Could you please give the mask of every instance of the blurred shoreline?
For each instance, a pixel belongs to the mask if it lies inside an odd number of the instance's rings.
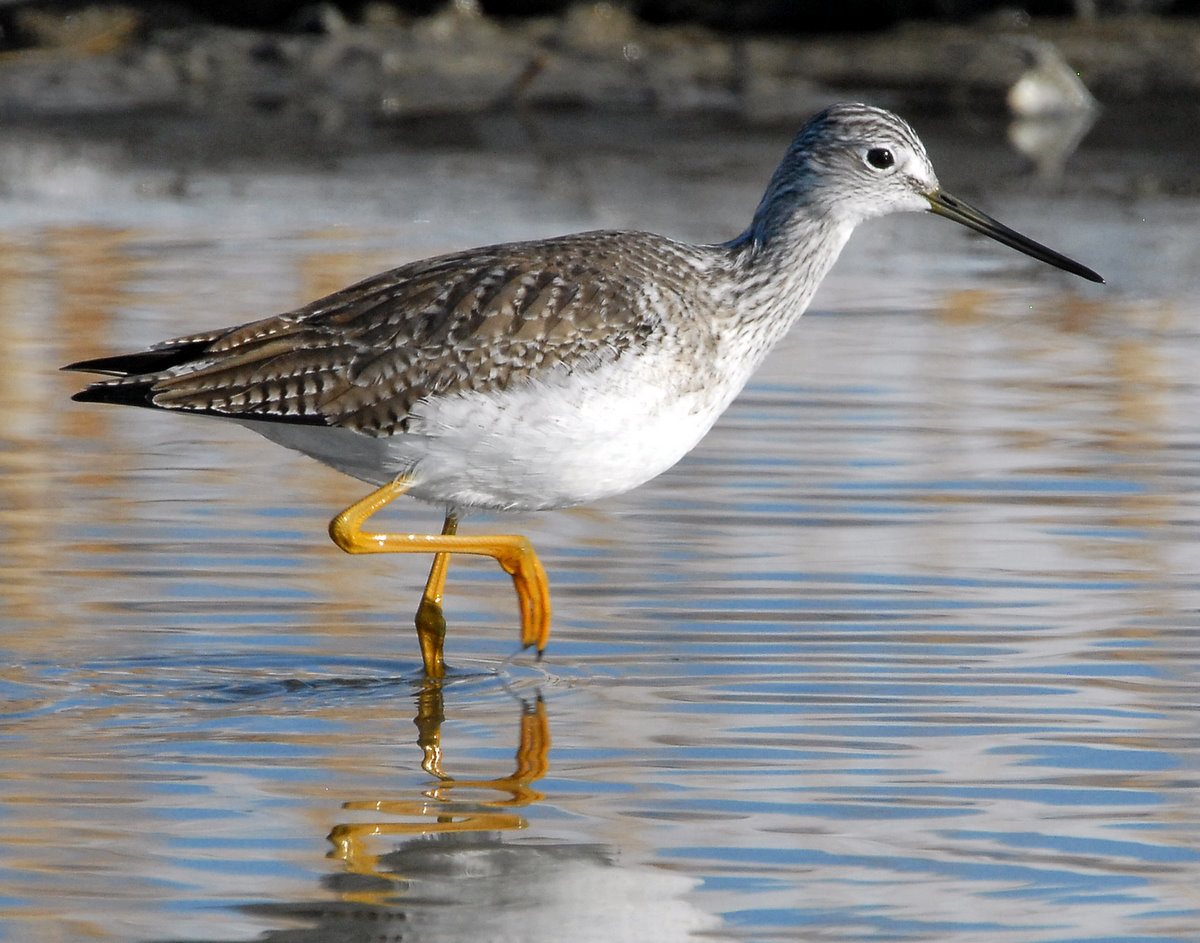
[[[614,3],[583,4],[551,16],[497,20],[460,1],[424,17],[407,17],[382,4],[368,5],[353,22],[332,6],[312,7],[302,30],[280,31],[229,27],[196,21],[164,24],[139,8],[100,4],[63,12],[33,6],[21,12],[23,45],[0,52],[0,122],[81,118],[151,110],[223,120],[262,115],[327,134],[421,118],[475,114],[504,109],[582,107],[676,113],[711,112],[757,124],[796,121],[832,96],[866,89],[930,108],[965,105],[985,113],[1003,113],[1006,92],[1028,67],[1026,48],[1033,43],[1051,45],[1101,103],[1192,101],[1200,84],[1200,20],[1127,15],[1089,19],[1034,19],[1015,11],[992,14],[970,24],[912,20],[881,32],[803,36],[731,34],[693,25],[650,25]]]

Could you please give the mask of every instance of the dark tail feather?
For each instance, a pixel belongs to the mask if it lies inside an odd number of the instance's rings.
[[[154,400],[162,391],[160,385],[166,378],[162,375],[174,367],[202,361],[213,339],[183,341],[134,353],[81,361],[65,366],[62,370],[107,374],[112,378],[92,383],[71,397],[73,401],[134,406],[157,409],[165,408],[189,413],[245,420],[312,425],[329,425],[324,416],[317,412],[300,415],[283,415],[273,412],[269,403],[238,409],[216,409],[199,406],[171,404],[164,406]]]
[[[211,344],[211,340],[196,340],[161,346],[134,353],[91,359],[69,364],[62,370],[105,374],[122,379],[146,376],[144,381],[134,380],[126,382],[104,381],[92,384],[71,397],[75,401],[130,405],[153,408],[152,393],[152,376],[191,361],[202,355]]]
[[[93,384],[72,395],[71,399],[78,402],[91,402],[157,408],[152,400],[152,385],[149,381],[143,382],[127,382],[121,383],[108,381]]]
[[[118,355],[81,361],[64,366],[62,370],[105,374],[118,377],[135,376],[158,373],[191,361],[202,355],[211,344],[211,340],[199,340],[148,349],[137,353]]]

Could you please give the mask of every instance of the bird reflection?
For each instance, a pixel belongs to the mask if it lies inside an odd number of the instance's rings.
[[[442,832],[410,838],[377,859],[374,875],[343,874],[327,882],[336,899],[244,908],[250,914],[293,922],[299,919],[311,926],[267,932],[259,943],[374,943],[383,939],[428,943],[461,943],[480,940],[531,943],[688,943],[726,939],[721,919],[700,909],[688,898],[700,881],[668,869],[619,862],[614,852],[601,843],[507,842],[502,832]]]
[[[414,720],[424,769],[433,779],[413,795],[343,803],[347,817],[368,813],[370,820],[338,823],[328,835],[341,866],[321,880],[322,890],[308,899],[252,904],[238,910],[288,927],[268,930],[255,938],[261,943],[370,943],[384,939],[431,943],[460,943],[467,940],[519,940],[523,943],[680,943],[723,938],[721,919],[698,908],[689,897],[700,881],[666,868],[625,860],[605,843],[560,841],[533,835],[514,842],[512,833],[529,825],[519,810],[545,799],[534,785],[547,774],[550,739],[546,707],[541,698],[521,701],[514,762],[509,773],[492,779],[460,779],[453,776],[453,744],[443,746],[444,696],[440,682],[430,682],[419,692]]]
[[[532,703],[522,702],[514,770],[510,774],[492,779],[458,780],[444,770],[441,729],[445,717],[441,684],[432,681],[419,693],[414,723],[418,731],[417,742],[423,753],[422,768],[436,780],[416,798],[395,798],[345,802],[344,810],[374,812],[388,816],[388,820],[339,824],[328,835],[335,848],[332,856],[342,860],[352,874],[381,876],[377,857],[369,852],[368,840],[379,836],[420,835],[453,832],[498,832],[525,828],[526,820],[513,810],[541,800],[545,796],[531,786],[547,773],[550,738],[545,706],[540,696]]]

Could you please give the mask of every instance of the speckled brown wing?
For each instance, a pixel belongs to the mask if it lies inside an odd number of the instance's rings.
[[[490,247],[416,262],[379,274],[294,311],[230,329],[178,338],[140,353],[73,364],[70,368],[117,374],[120,378],[93,384],[76,398],[126,403],[239,418],[339,426],[378,436],[403,431],[412,406],[423,397],[465,390],[496,390],[553,366],[592,367],[640,346],[662,329],[653,304],[647,304],[648,283],[661,296],[664,272],[656,260],[675,256],[672,242],[650,234],[598,232],[547,240]]]

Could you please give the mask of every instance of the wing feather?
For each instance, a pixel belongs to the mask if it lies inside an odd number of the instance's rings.
[[[602,232],[479,249],[412,263],[372,277],[294,311],[228,329],[177,338],[135,354],[78,363],[68,368],[113,373],[118,377],[91,385],[79,397],[234,417],[342,426],[377,436],[403,429],[414,404],[424,397],[463,390],[488,391],[527,381],[548,369],[590,369],[643,344],[663,328],[654,301],[677,284],[681,298],[690,277],[678,243],[651,234]]]

